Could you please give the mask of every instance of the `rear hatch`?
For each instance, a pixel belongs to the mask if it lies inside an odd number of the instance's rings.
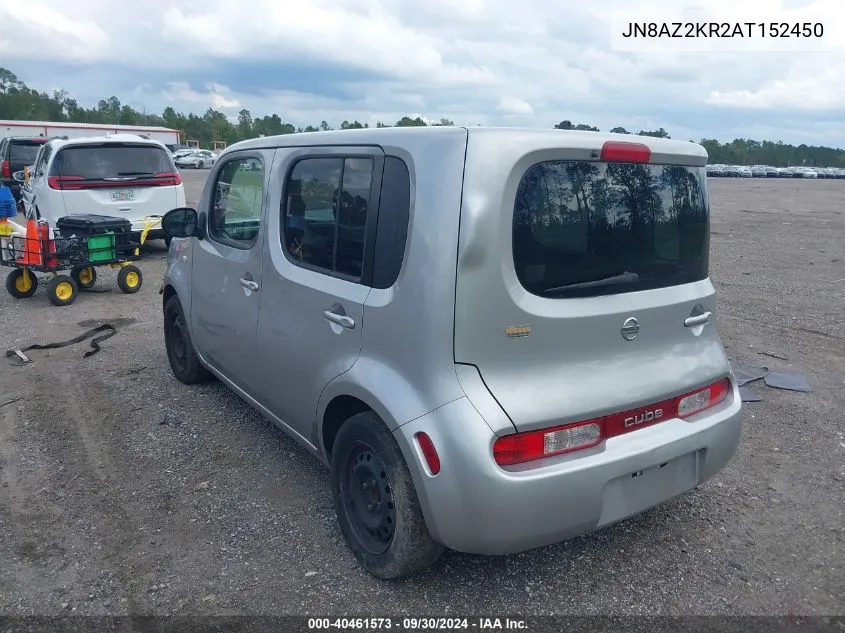
[[[483,133],[471,137],[467,160],[456,301],[455,361],[476,367],[484,383],[520,432],[567,424],[645,407],[632,417],[655,417],[648,407],[712,384],[730,373],[714,322],[706,316],[715,312],[714,290],[708,278],[709,210],[705,150],[696,144],[649,138],[625,143],[615,135],[565,133],[559,137],[525,135],[493,144]]]
[[[181,175],[176,170],[168,152],[160,145],[126,142],[105,142],[96,144],[68,145],[59,150],[52,165],[47,184],[52,188],[61,190],[66,214],[98,214],[126,218],[133,222],[133,230],[142,228],[144,216],[161,215],[180,204],[178,194],[182,181]]]
[[[46,138],[36,138],[32,139],[10,139],[8,147],[8,155],[2,158],[4,162],[8,161],[8,164],[3,164],[3,176],[4,180],[9,180],[14,173],[34,164],[36,156],[41,146],[46,142]]]

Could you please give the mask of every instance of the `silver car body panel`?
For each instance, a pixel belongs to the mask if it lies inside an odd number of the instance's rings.
[[[715,311],[715,294],[710,279],[668,288],[578,299],[543,298],[524,291],[515,275],[511,241],[515,190],[525,170],[541,160],[595,159],[605,140],[644,142],[652,149],[652,161],[705,167],[707,154],[699,145],[671,140],[581,132],[444,127],[336,131],[257,138],[228,147],[218,158],[197,210],[207,211],[214,176],[236,153],[263,156],[265,195],[260,235],[253,251],[232,255],[207,240],[172,240],[164,297],[177,294],[189,319],[196,350],[205,365],[254,407],[328,464],[322,426],[333,403],[354,398],[376,412],[396,436],[411,472],[430,531],[445,546],[468,553],[505,554],[556,542],[604,526],[675,497],[711,478],[734,456],[740,435],[742,404],[713,320],[691,328],[683,322],[692,314]],[[312,153],[348,151],[353,147],[403,159],[410,171],[411,203],[407,242],[399,276],[391,288],[379,289],[312,271],[290,262],[280,247],[282,184],[294,159]],[[594,448],[503,468],[494,461],[492,449],[497,437],[639,407],[700,388],[724,377],[732,377],[728,398],[712,409],[683,420],[675,418],[606,440]],[[443,463],[441,473],[432,476],[413,436],[421,430],[431,437]],[[326,320],[321,312],[339,301],[357,325],[346,330]],[[245,271],[260,275],[260,288],[249,297],[235,283]],[[640,334],[630,342],[619,333],[625,321],[633,315],[640,323]],[[531,335],[509,338],[505,329],[528,325]]]

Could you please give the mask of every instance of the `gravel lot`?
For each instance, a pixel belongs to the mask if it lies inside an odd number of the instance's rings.
[[[842,327],[845,299],[845,181],[712,179],[712,277],[720,295],[720,330],[731,357],[744,362],[805,371],[814,393],[779,391],[754,383],[763,402],[746,404],[743,443],[729,468],[698,490],[639,517],[570,542],[511,557],[489,558],[448,553],[435,568],[409,580],[383,583],[361,572],[344,544],[333,513],[326,470],[218,383],[191,389],[173,379],[164,353],[158,287],[165,264],[163,243],[152,242],[141,265],[146,281],[137,296],[120,294],[111,271],[103,270],[97,287],[111,292],[83,295],[69,308],[52,308],[41,290],[29,301],[0,297],[3,349],[68,339],[102,322],[119,329],[96,356],[82,359],[87,343],[51,351],[31,351],[32,363],[18,368],[6,358],[0,366],[0,612],[5,615],[106,614],[262,614],[409,615],[483,612],[537,614],[845,614],[845,340]],[[195,202],[208,172],[184,172],[189,201]]]

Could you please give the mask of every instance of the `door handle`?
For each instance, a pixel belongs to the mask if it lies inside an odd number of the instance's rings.
[[[330,310],[325,310],[323,313],[324,317],[329,321],[347,329],[354,329],[355,325],[355,320],[346,315],[337,314],[337,313]]]
[[[707,311],[702,314],[688,317],[684,322],[684,327],[690,328],[698,326],[705,325],[710,322],[712,315],[711,311]]]
[[[245,288],[252,291],[256,291],[260,288],[258,282],[249,279],[241,278],[239,283]]]

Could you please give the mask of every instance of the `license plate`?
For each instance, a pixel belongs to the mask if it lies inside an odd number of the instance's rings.
[[[135,200],[135,193],[132,189],[127,191],[116,191],[112,192],[111,196],[113,201],[120,202]]]

